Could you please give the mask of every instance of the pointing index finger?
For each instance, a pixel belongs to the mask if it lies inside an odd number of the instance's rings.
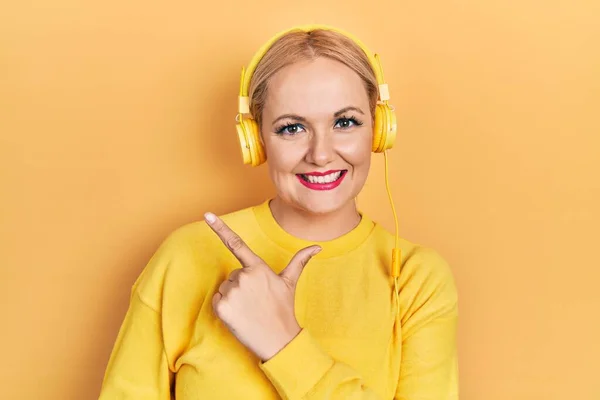
[[[206,222],[217,235],[229,250],[240,262],[243,268],[259,264],[264,262],[261,258],[257,256],[235,232],[225,224],[222,220],[212,213],[206,213],[205,218]]]

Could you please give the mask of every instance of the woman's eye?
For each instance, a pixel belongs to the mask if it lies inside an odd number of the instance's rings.
[[[336,121],[335,127],[343,129],[347,129],[353,126],[361,125],[356,119],[352,118],[341,118]]]
[[[290,124],[288,124],[282,127],[276,131],[277,134],[292,135],[294,135],[300,133],[303,129],[302,125],[294,123]]]

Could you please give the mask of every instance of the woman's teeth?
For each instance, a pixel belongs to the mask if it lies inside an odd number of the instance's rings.
[[[301,175],[304,180],[311,183],[321,184],[330,183],[335,181],[339,179],[342,173],[342,171],[338,171],[324,176],[322,176],[306,175],[302,174]]]

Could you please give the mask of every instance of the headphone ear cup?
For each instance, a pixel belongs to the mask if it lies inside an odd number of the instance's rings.
[[[237,131],[242,153],[243,160],[244,164],[248,164],[253,166],[257,166],[261,164],[267,159],[260,139],[260,133],[255,120],[248,118],[246,119],[242,119],[236,126]]]
[[[377,104],[375,112],[373,135],[373,142],[372,151],[378,153],[379,153],[392,148],[395,142],[397,131],[397,125],[395,112],[391,107],[386,104]]]

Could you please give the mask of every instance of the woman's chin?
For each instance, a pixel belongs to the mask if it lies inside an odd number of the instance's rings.
[[[350,185],[345,185],[350,182],[344,182],[345,184],[331,190],[314,190],[303,187],[294,187],[293,190],[278,190],[278,197],[284,207],[286,205],[301,210],[305,213],[317,215],[324,215],[338,212],[348,207],[354,208],[354,200],[358,191]]]
[[[352,201],[352,198],[348,196],[324,196],[310,196],[310,198],[299,199],[295,202],[297,206],[307,212],[317,215],[323,215],[336,212],[342,209]]]

